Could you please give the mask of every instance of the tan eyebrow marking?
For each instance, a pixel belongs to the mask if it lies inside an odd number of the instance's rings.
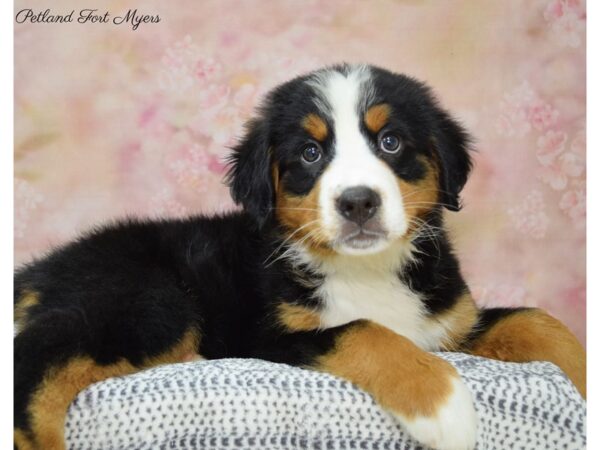
[[[380,131],[387,123],[390,116],[391,110],[390,106],[387,104],[380,104],[371,107],[366,112],[364,117],[365,123],[367,127],[371,132],[376,133]]]
[[[310,112],[302,121],[302,127],[315,139],[319,141],[325,140],[328,134],[328,130],[327,125],[324,120],[315,114]]]

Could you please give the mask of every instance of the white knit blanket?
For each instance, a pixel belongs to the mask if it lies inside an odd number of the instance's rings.
[[[240,448],[263,449],[415,449],[421,447],[410,438],[389,414],[379,407],[369,395],[344,380],[325,374],[258,360],[227,359],[163,366],[125,377],[110,379],[91,386],[80,394],[70,407],[66,428],[66,438],[70,449],[221,449]],[[571,383],[556,366],[545,362],[522,364],[504,363],[461,354],[439,353],[456,367],[473,393],[478,417],[478,449],[584,449],[586,444],[586,404]]]

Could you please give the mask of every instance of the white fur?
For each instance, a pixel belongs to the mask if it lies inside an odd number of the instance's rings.
[[[323,305],[320,315],[322,328],[330,328],[361,319],[374,321],[409,339],[416,345],[425,350],[432,351],[439,350],[443,341],[447,339],[447,324],[432,321],[427,315],[421,298],[402,283],[398,276],[398,272],[412,257],[412,247],[408,244],[397,241],[378,254],[356,256],[346,255],[337,255],[318,260],[302,247],[297,246],[286,256],[298,264],[306,264],[313,270],[324,275],[324,279],[314,295],[321,300]]]
[[[407,230],[408,226],[403,206],[402,196],[397,182],[397,178],[389,166],[374,154],[360,128],[362,119],[358,114],[359,106],[369,104],[373,94],[369,68],[365,66],[354,66],[348,75],[335,71],[329,71],[318,74],[310,84],[322,95],[321,109],[326,109],[332,119],[335,138],[335,155],[321,178],[319,204],[322,226],[338,252],[344,254],[366,254],[379,252],[386,248],[391,242],[404,234]],[[382,201],[380,212],[381,222],[387,233],[387,238],[379,238],[368,248],[357,248],[336,242],[343,219],[337,212],[335,201],[344,190],[356,186],[367,186],[380,194]]]
[[[453,391],[446,404],[442,406],[436,415],[431,417],[418,417],[410,420],[398,414],[393,414],[411,435],[420,442],[438,450],[470,450],[475,447],[477,436],[477,417],[474,407],[471,393],[460,379],[456,378],[452,381]]]

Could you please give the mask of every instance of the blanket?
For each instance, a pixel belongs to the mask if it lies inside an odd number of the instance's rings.
[[[399,424],[366,393],[345,380],[326,374],[259,360],[226,359],[161,366],[132,375],[96,383],[80,393],[70,407],[65,430],[68,449],[229,449],[233,448],[266,449],[418,449],[422,447],[408,436]],[[500,362],[458,353],[437,353],[455,366],[472,392],[478,416],[478,449],[583,449],[586,445],[586,404],[574,386],[555,365],[545,362],[521,364]]]

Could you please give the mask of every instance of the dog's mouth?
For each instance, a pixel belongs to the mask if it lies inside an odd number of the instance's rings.
[[[346,246],[354,249],[361,250],[367,249],[371,247],[378,242],[386,237],[385,234],[380,232],[376,233],[361,229],[350,235],[341,240],[341,243]]]
[[[341,231],[341,235],[337,240],[338,247],[353,251],[364,251],[374,249],[387,240],[388,234],[378,221],[369,221],[360,226],[355,224],[345,223]]]

